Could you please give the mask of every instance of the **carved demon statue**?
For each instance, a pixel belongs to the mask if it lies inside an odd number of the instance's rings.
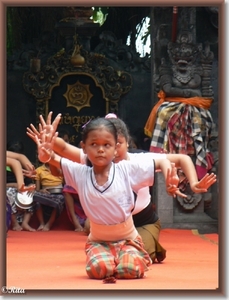
[[[180,153],[188,154],[192,159],[196,167],[198,178],[201,179],[207,172],[211,170],[214,163],[213,155],[209,147],[211,138],[214,130],[214,123],[209,109],[213,101],[213,91],[211,85],[210,86],[213,55],[207,42],[204,47],[200,44],[193,43],[192,34],[188,31],[184,30],[178,35],[175,43],[169,42],[167,48],[168,57],[161,59],[161,64],[159,68],[159,80],[160,90],[158,93],[159,100],[153,108],[145,126],[145,134],[151,138],[150,151],[155,152]],[[195,195],[191,195],[187,180],[180,169],[181,182],[180,189],[189,194],[188,198],[184,199],[178,196],[178,200],[185,209],[192,209],[200,202],[202,197]]]

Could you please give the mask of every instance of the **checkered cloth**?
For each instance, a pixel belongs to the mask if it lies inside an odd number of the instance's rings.
[[[156,121],[152,137],[150,149],[152,152],[159,149],[165,150],[169,153],[183,153],[192,156],[196,156],[196,160],[195,164],[201,168],[204,168],[206,171],[210,169],[212,165],[212,157],[208,148],[209,141],[213,125],[213,120],[209,110],[182,103],[172,102],[163,102],[159,109],[158,109]]]
[[[87,240],[85,247],[86,257],[86,271],[89,278],[96,279],[103,279],[111,277],[122,279],[133,279],[140,278],[144,277],[144,273],[148,270],[148,267],[152,262],[147,252],[144,248],[142,239],[139,235],[133,240],[121,240],[114,242],[94,242]]]

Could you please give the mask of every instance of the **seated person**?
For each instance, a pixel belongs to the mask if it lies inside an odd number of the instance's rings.
[[[40,204],[40,208],[37,212],[37,216],[40,223],[38,230],[49,231],[53,225],[53,224],[57,217],[59,217],[64,207],[64,197],[62,192],[63,184],[63,176],[55,176],[51,174],[50,168],[48,163],[45,163],[36,169],[36,179],[35,177],[36,185],[36,191],[34,195],[34,201]]]
[[[7,216],[9,216],[10,211],[10,218],[7,219],[7,229],[8,231],[10,224],[13,230],[19,231],[23,230],[32,231],[36,230],[30,226],[29,223],[32,215],[36,209],[36,204],[31,200],[33,199],[28,199],[29,195],[29,192],[33,192],[35,189],[35,185],[30,181],[26,187],[24,178],[22,166],[27,167],[27,176],[34,177],[34,167],[28,159],[27,157],[22,154],[9,151],[7,151],[6,164],[6,176],[7,180],[6,187],[6,200],[8,213]],[[21,205],[19,198],[19,194],[21,198],[22,197],[27,197],[26,201],[29,200],[29,205]]]
[[[70,220],[73,224],[75,229],[75,231],[83,231],[87,233],[88,235],[89,231],[89,223],[79,200],[79,197],[77,191],[73,188],[71,186],[65,185],[63,189],[63,193],[65,197],[65,202],[68,216]]]

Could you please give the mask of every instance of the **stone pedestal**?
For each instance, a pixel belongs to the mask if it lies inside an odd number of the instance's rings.
[[[204,212],[204,202],[205,201],[201,200],[198,206],[193,210],[189,212],[178,210],[178,204],[176,199],[169,196],[166,191],[165,184],[164,176],[160,173],[156,173],[154,188],[153,202],[155,203],[157,212],[161,222],[162,228],[172,228],[193,229],[197,229],[201,233],[218,232],[218,224],[217,220],[212,219],[211,217]]]

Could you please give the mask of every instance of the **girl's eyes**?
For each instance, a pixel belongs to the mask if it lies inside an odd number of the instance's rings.
[[[106,143],[108,144],[104,144],[104,147],[108,148],[109,146],[110,148],[110,144]],[[95,147],[99,146],[95,143],[90,144],[94,147]]]

